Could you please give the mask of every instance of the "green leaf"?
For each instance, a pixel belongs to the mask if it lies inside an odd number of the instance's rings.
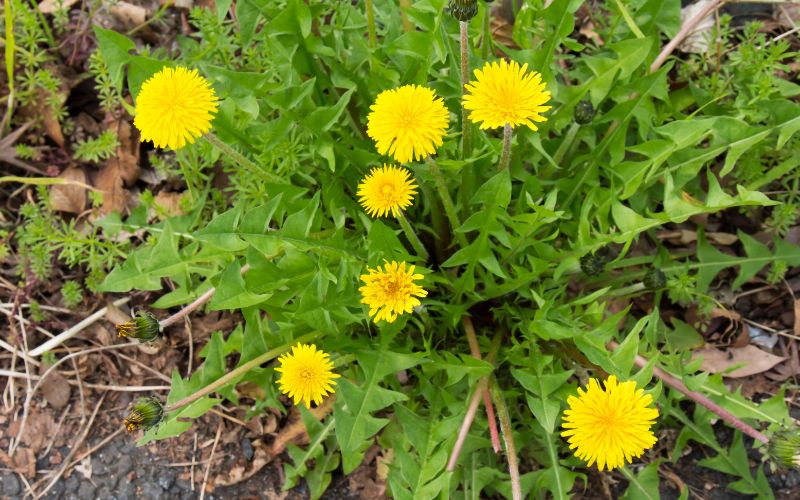
[[[108,68],[112,81],[117,88],[122,88],[124,67],[130,60],[132,56],[129,51],[135,49],[135,45],[133,41],[126,37],[112,30],[108,30],[94,24],[93,29],[101,55]]]
[[[273,294],[258,294],[254,293],[247,288],[245,280],[241,274],[241,266],[238,261],[234,261],[223,271],[216,291],[209,305],[209,310],[240,309],[259,304],[267,300]]]
[[[337,382],[337,398],[334,409],[334,414],[336,421],[336,437],[342,452],[342,462],[344,474],[349,474],[359,465],[364,456],[364,452],[371,442],[371,438],[388,423],[388,419],[375,417],[372,414],[399,401],[403,401],[408,398],[401,393],[380,387],[381,380],[388,375],[417,365],[423,360],[419,357],[381,350],[376,352],[363,351],[358,354],[357,358],[364,372],[364,382],[359,386],[343,378]]]

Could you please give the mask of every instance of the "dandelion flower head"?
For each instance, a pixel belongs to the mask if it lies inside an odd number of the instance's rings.
[[[381,320],[385,320],[390,323],[394,322],[399,314],[412,312],[413,308],[421,304],[418,297],[427,297],[427,292],[421,286],[414,283],[414,281],[423,279],[423,275],[414,273],[415,265],[406,268],[406,262],[385,262],[383,269],[379,266],[375,269],[368,269],[368,274],[359,277],[366,284],[359,288],[362,295],[361,303],[368,305],[370,309],[369,314],[376,323]]]
[[[436,96],[432,90],[425,87],[414,85],[407,85],[381,92],[377,97],[368,116],[367,133],[376,143],[376,148],[381,155],[391,155],[398,162],[403,163],[423,158],[427,155],[434,154],[437,147],[442,145],[444,135],[449,123],[449,114],[442,99]]]
[[[487,62],[482,69],[475,69],[474,74],[476,79],[465,85],[465,94],[463,98],[463,106],[470,111],[469,120],[480,124],[480,129],[486,129],[502,127],[507,124],[514,128],[520,125],[525,125],[535,131],[537,127],[534,122],[543,122],[547,119],[541,115],[552,107],[543,105],[550,100],[551,95],[538,72],[527,72],[527,63],[521,66],[515,61],[500,60],[491,63]]]
[[[650,429],[658,415],[658,410],[650,407],[653,397],[644,393],[644,389],[637,389],[634,381],[618,383],[616,377],[612,375],[604,382],[605,390],[601,389],[599,382],[592,377],[586,390],[579,388],[577,397],[571,395],[568,399],[569,409],[564,411],[562,427],[566,430],[560,434],[567,439],[571,449],[575,449],[575,456],[588,462],[588,467],[596,462],[599,470],[620,468],[655,444],[657,439]]]
[[[134,124],[141,133],[141,141],[152,141],[156,147],[178,149],[192,143],[210,130],[212,120],[218,108],[217,96],[207,80],[198,74],[197,70],[189,70],[182,67],[172,68],[166,67],[145,81],[136,99]]]
[[[358,186],[359,201],[369,215],[375,217],[382,217],[391,213],[394,217],[398,217],[402,211],[411,205],[418,186],[414,182],[410,172],[403,168],[384,164],[381,168],[373,168]]]
[[[292,348],[292,352],[283,354],[278,360],[280,366],[274,370],[282,375],[278,381],[280,391],[293,399],[294,404],[304,403],[310,409],[312,400],[317,406],[321,404],[324,397],[334,392],[333,385],[335,385],[334,379],[341,376],[332,372],[333,365],[329,359],[329,354],[317,349],[315,345],[299,343]]]

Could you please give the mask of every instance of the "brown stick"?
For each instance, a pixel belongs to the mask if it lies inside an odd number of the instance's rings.
[[[675,49],[685,38],[691,34],[696,26],[711,13],[722,6],[728,0],[714,0],[693,17],[684,23],[676,36],[666,45],[663,48],[657,57],[650,66],[650,73],[656,72],[663,64]]]
[[[481,391],[486,411],[491,440],[495,454],[502,452],[502,448],[497,427],[496,419],[489,386],[486,383]],[[466,333],[472,356],[479,360],[482,359],[479,346],[473,324],[470,318],[466,316],[461,319]]]

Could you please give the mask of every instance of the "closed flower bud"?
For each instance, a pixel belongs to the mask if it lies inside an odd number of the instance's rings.
[[[124,418],[123,422],[127,431],[132,432],[140,428],[146,431],[151,428],[157,425],[162,421],[164,413],[164,408],[158,399],[154,397],[140,398],[135,404],[133,408],[128,415]]]
[[[664,273],[659,269],[654,267],[649,270],[646,274],[643,279],[643,283],[646,288],[652,290],[657,290],[665,287],[666,283],[666,277]]]
[[[576,106],[574,110],[574,119],[579,125],[583,125],[591,123],[595,115],[595,110],[590,100],[588,99],[582,99]]]
[[[800,469],[800,433],[797,428],[781,430],[772,435],[767,446],[768,454],[776,463],[785,468],[790,469]]]
[[[454,18],[462,22],[469,22],[477,13],[478,8],[477,5],[477,0],[449,0],[449,9]]]
[[[135,338],[145,342],[149,342],[158,338],[159,330],[159,322],[152,313],[139,311],[133,319],[127,322],[116,325],[117,332],[120,337],[126,337]]]
[[[580,266],[582,271],[589,276],[599,276],[605,270],[606,259],[601,255],[597,253],[583,255],[580,260]]]

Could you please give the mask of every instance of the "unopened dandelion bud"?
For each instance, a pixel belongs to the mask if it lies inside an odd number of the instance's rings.
[[[800,469],[800,431],[795,427],[790,429],[783,429],[775,433],[770,439],[768,445],[768,454],[776,463],[785,468],[790,469]]]
[[[607,261],[605,257],[599,253],[589,253],[580,258],[580,266],[582,271],[589,276],[597,276],[603,273]]]
[[[450,0],[449,5],[449,9],[454,18],[462,22],[469,22],[477,13],[477,0]]]
[[[664,273],[659,269],[654,267],[649,270],[646,274],[643,279],[643,283],[646,288],[650,290],[656,290],[664,288],[666,285],[666,277]]]
[[[595,115],[595,110],[590,100],[588,99],[582,99],[576,106],[574,110],[574,116],[575,122],[581,125],[585,125],[591,123]]]
[[[136,402],[128,415],[124,418],[123,423],[128,432],[132,432],[139,429],[147,430],[157,425],[162,421],[164,413],[164,407],[156,397],[149,397],[147,398],[141,398]]]
[[[157,319],[152,313],[139,311],[134,318],[127,322],[116,325],[117,332],[120,337],[125,337],[136,338],[143,342],[149,342],[158,338],[159,332],[159,323]]]

